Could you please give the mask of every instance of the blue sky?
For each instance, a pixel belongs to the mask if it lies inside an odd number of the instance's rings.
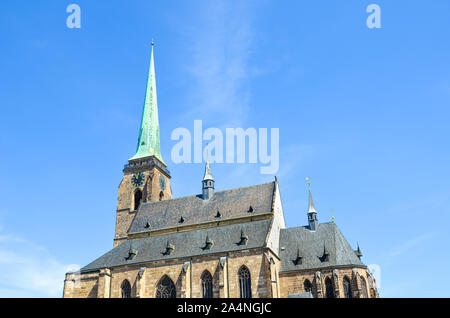
[[[85,265],[110,249],[113,243],[117,192],[124,163],[134,154],[149,62],[150,42],[154,39],[162,154],[172,174],[171,186],[176,198],[201,192],[202,164],[173,164],[169,154],[175,142],[169,139],[171,132],[179,126],[193,130],[193,120],[202,119],[205,127],[280,128],[280,169],[277,173],[288,227],[306,224],[307,192],[305,177],[310,177],[319,221],[330,221],[332,215],[352,246],[361,245],[365,264],[376,264],[381,268],[380,295],[386,297],[449,297],[447,268],[450,258],[448,254],[450,198],[449,144],[450,90],[449,1],[355,1],[209,1],[12,1],[2,1],[0,13],[0,150],[0,297],[61,297],[64,274],[70,264]],[[217,190],[272,181],[274,175],[261,175],[258,164],[212,164]],[[81,29],[66,28],[66,6],[76,2],[81,8]],[[366,8],[371,2],[381,6],[382,29],[368,29]]]

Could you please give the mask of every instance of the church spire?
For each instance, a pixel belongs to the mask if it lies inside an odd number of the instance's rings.
[[[149,156],[154,156],[162,162],[164,163],[161,156],[160,145],[160,132],[158,116],[156,85],[153,50],[154,43],[152,40],[152,45],[150,65],[147,83],[145,98],[143,109],[136,153],[130,160],[137,159]]]
[[[208,180],[214,180],[212,176],[210,166],[208,152],[208,146],[206,146],[206,160],[205,171],[203,181]]]
[[[310,187],[309,189],[309,202],[308,213],[317,213],[317,211],[315,209],[312,197]]]
[[[207,200],[213,197],[214,193],[214,180],[212,176],[210,166],[208,152],[208,145],[206,148],[206,158],[205,173],[202,182],[202,195],[204,200]]]
[[[309,198],[308,217],[309,230],[315,231],[317,229],[318,225],[317,212],[314,206],[314,205],[312,197],[310,183],[309,178],[306,178],[308,184]]]

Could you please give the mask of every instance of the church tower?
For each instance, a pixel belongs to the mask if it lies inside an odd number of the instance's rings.
[[[166,165],[162,159],[160,147],[160,132],[159,125],[155,74],[153,50],[154,43],[152,41],[152,47],[149,72],[143,109],[136,152],[134,156],[128,160],[128,164],[123,169],[124,176],[119,186],[115,236],[114,241],[114,248],[126,240],[128,231],[140,204],[147,202],[171,199],[172,195],[170,184],[171,177]]]

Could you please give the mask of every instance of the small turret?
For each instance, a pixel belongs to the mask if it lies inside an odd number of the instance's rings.
[[[208,200],[212,198],[214,194],[214,180],[212,176],[210,166],[208,154],[208,146],[206,149],[206,160],[205,173],[202,182],[202,197],[204,200]]]
[[[318,222],[317,213],[316,209],[315,209],[311,193],[309,178],[307,178],[309,189],[309,198],[308,217],[308,222],[309,228],[311,231],[315,231],[316,230],[318,226]]]

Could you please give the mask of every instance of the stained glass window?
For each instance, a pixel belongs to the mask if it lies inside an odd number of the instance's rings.
[[[246,266],[242,266],[239,270],[238,274],[239,278],[240,298],[251,298],[251,281],[250,272]]]
[[[213,286],[212,281],[212,277],[209,271],[204,271],[201,277],[202,289],[202,294],[203,298],[213,298],[213,294],[212,287]]]
[[[166,275],[159,281],[159,282],[157,286],[156,297],[157,298],[176,298],[176,289],[174,284],[172,280]]]

